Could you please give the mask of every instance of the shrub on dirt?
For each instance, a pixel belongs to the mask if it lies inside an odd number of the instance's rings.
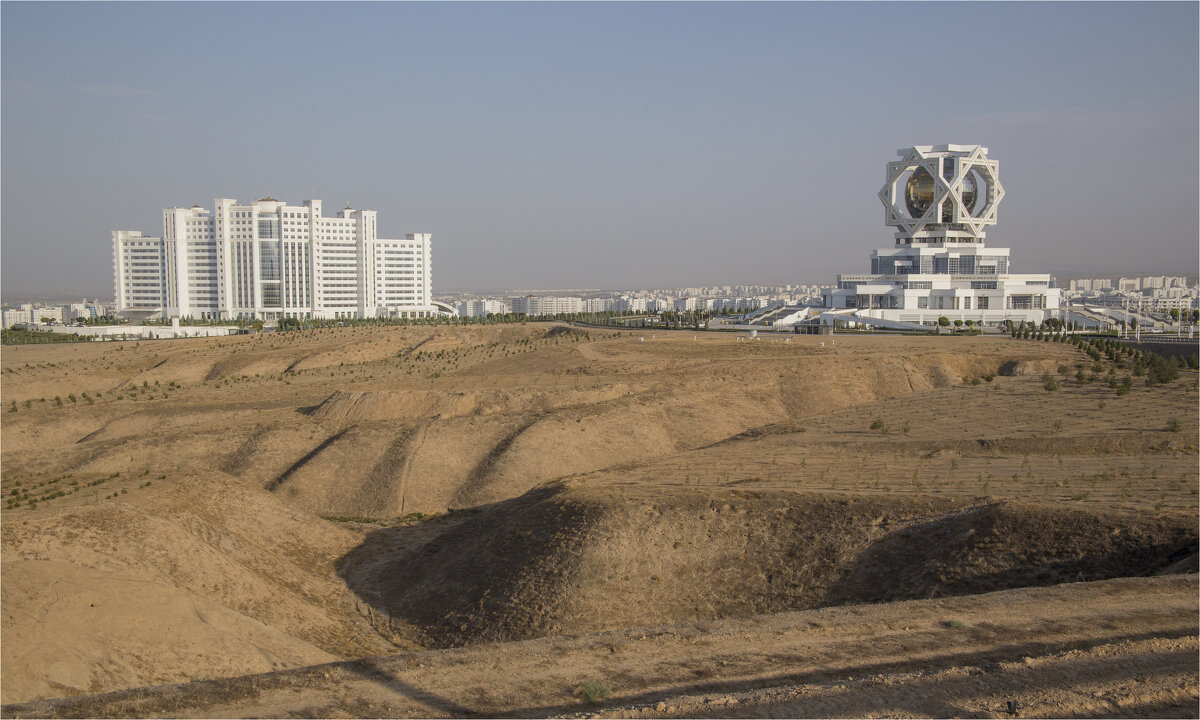
[[[1157,355],[1151,355],[1147,371],[1147,377],[1146,384],[1151,386],[1157,384],[1166,384],[1178,378],[1179,374],[1179,369],[1177,363],[1167,358]]]
[[[575,694],[584,700],[589,703],[597,703],[606,697],[611,694],[612,689],[610,685],[597,682],[585,682],[576,689]]]

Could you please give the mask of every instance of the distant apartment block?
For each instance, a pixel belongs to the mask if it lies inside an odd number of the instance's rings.
[[[549,315],[564,313],[578,313],[585,312],[585,304],[581,297],[535,296],[530,295],[510,298],[507,303],[513,313],[523,313],[530,316]]]
[[[178,317],[214,320],[247,319],[275,320],[283,318],[314,319],[416,318],[433,316],[438,312],[432,301],[430,233],[412,233],[393,240],[377,237],[376,211],[345,208],[332,215],[323,214],[322,201],[313,199],[294,206],[269,196],[245,205],[228,198],[214,199],[214,208],[163,208],[162,237],[148,237],[137,231],[112,232],[117,312],[128,315]]]
[[[9,328],[17,324],[42,324],[43,319],[49,320],[55,323],[61,323],[70,324],[80,317],[89,320],[108,313],[108,308],[97,302],[85,302],[61,305],[21,304],[19,308],[3,310],[3,328]]]
[[[35,322],[30,311],[18,309],[12,310],[4,310],[2,316],[3,327],[7,329],[19,324],[25,324]]]
[[[1138,278],[1120,278],[1115,289],[1111,281],[1100,279],[1080,279],[1072,281],[1066,296],[1071,305],[1128,309],[1135,312],[1151,312],[1166,313],[1173,310],[1186,311],[1200,307],[1200,284],[1188,285],[1188,278],[1183,276],[1149,276]]]
[[[493,314],[504,314],[508,312],[507,304],[497,300],[480,298],[460,302],[457,306],[457,312],[460,317],[486,317]]]
[[[8,328],[15,324],[40,324],[44,319],[56,323],[64,322],[64,307],[59,305],[42,305],[22,304],[19,309],[3,311],[3,327]]]

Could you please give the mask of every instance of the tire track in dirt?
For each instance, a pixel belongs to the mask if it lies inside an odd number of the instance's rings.
[[[429,421],[401,431],[378,458],[363,482],[355,491],[357,505],[372,510],[372,516],[381,517],[391,514],[398,495],[398,514],[403,516],[405,512],[405,495],[413,461],[419,452],[429,427],[439,417],[435,417]]]
[[[418,454],[423,445],[430,426],[441,417],[436,415],[434,419],[417,427],[408,442],[399,476],[400,516],[404,515],[406,511],[406,492],[412,472],[412,467],[414,459]]]

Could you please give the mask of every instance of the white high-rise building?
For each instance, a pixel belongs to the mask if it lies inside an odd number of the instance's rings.
[[[1011,274],[1009,248],[987,248],[984,227],[996,224],[996,208],[1004,193],[998,178],[998,162],[987,157],[987,148],[976,145],[917,146],[897,151],[902,160],[888,163],[887,180],[879,195],[886,209],[885,223],[896,228],[894,247],[872,251],[870,274],[838,276],[837,287],[822,291],[825,307],[856,310],[857,315],[907,323],[931,324],[941,316],[990,324],[1012,319],[1039,322],[1059,312],[1061,291],[1052,287],[1050,274]]]
[[[205,319],[345,319],[429,317],[438,313],[432,302],[430,233],[413,233],[394,240],[377,238],[375,211],[346,208],[329,217],[323,214],[321,200],[309,200],[296,206],[268,197],[243,206],[232,199],[215,199],[213,211],[200,207],[163,209],[163,237],[154,239],[132,231],[113,232],[118,313],[145,312],[154,307],[169,317]]]
[[[143,318],[153,317],[162,313],[164,305],[164,260],[162,239],[157,237],[148,237],[137,231],[114,231],[112,235],[117,307],[118,312]]]

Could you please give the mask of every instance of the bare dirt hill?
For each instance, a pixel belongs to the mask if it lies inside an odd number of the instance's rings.
[[[376,701],[329,685],[294,686],[304,705],[258,705],[230,685],[198,681],[396,652],[471,643],[470,651],[494,658],[493,685],[523,661],[489,641],[550,636],[535,648],[560,648],[557,634],[715,620],[838,604],[959,594],[964,611],[986,590],[1196,569],[1197,374],[1149,386],[1131,357],[1096,362],[1064,344],[1015,341],[1006,337],[771,337],[571,329],[558,325],[345,328],[181,341],[4,347],[1,430],[3,702],[8,703],[194,680],[225,688],[189,714],[329,714],[343,696],[351,714],[387,714]],[[1042,647],[1034,659],[1058,678],[1045,685],[1136,698],[1135,674],[1164,679],[1137,708],[1178,707],[1177,622],[1145,622],[1146,608],[1112,614],[1104,585],[1071,586],[1080,632],[1070,652]],[[641,705],[650,689],[606,707],[613,713],[720,714],[695,698],[742,682],[767,682],[752,660],[692,665],[682,646],[667,647],[653,663],[704,673],[704,688],[676,683],[656,686],[651,665],[621,666],[627,687],[661,687],[661,698],[679,698],[674,712]],[[576,712],[571,687],[552,689],[548,676],[526,688],[532,696],[486,689],[485,672],[470,699],[436,712]],[[842,711],[888,712],[890,684],[930,693],[906,649],[893,662],[899,674],[861,688],[879,699],[868,707],[830,702]],[[745,701],[748,714],[799,714],[795,698],[811,681]],[[949,684],[974,665],[955,661],[953,637],[932,637]],[[1008,688],[1033,703],[1020,672],[1005,675]],[[754,650],[782,657],[791,652],[756,635]],[[1097,703],[1067,703],[1065,712],[1099,713]],[[1136,644],[1097,655],[1091,642]],[[817,673],[795,657],[779,671]],[[1197,601],[1172,584],[1171,604]],[[554,657],[581,672],[589,649],[573,660]]]
[[[579,331],[530,326],[455,329],[341,329],[283,336],[115,345],[122,349],[94,358],[79,350],[78,372],[68,373],[77,396],[103,376],[107,389],[59,407],[38,400],[8,420],[6,466],[19,473],[152,471],[212,467],[283,494],[290,502],[319,515],[378,518],[480,504],[514,497],[545,481],[706,446],[756,427],[946,387],[988,374],[1037,372],[1061,363],[1064,350],[1039,344],[978,340],[952,352],[897,338],[890,348],[870,338],[852,352],[810,341],[754,343],[673,333],[646,342],[627,334],[598,341]],[[61,362],[23,360],[26,348],[14,349],[15,400],[56,389]],[[52,454],[37,451],[48,441],[64,448]]]
[[[331,561],[357,544],[357,535],[330,523],[299,514],[262,489],[244,486],[228,477],[197,475],[112,478],[82,490],[79,496],[59,499],[60,508],[5,515],[2,532],[4,590],[2,622],[3,698],[7,701],[265,671],[395,649],[375,636],[347,607],[355,603],[333,574]]]
[[[789,492],[734,490],[610,491],[559,484],[532,491],[521,498],[488,506],[407,553],[391,552],[387,537],[373,538],[344,559],[340,571],[354,590],[384,615],[420,629],[427,645],[446,646],[591,632],[621,627],[736,617],[832,605],[971,594],[1015,587],[1153,574],[1189,558],[1188,572],[1196,572],[1196,523],[1183,518],[1144,519],[1137,516],[1040,507],[1011,501],[969,506],[947,500],[794,494]],[[378,530],[383,536],[406,529]]]

